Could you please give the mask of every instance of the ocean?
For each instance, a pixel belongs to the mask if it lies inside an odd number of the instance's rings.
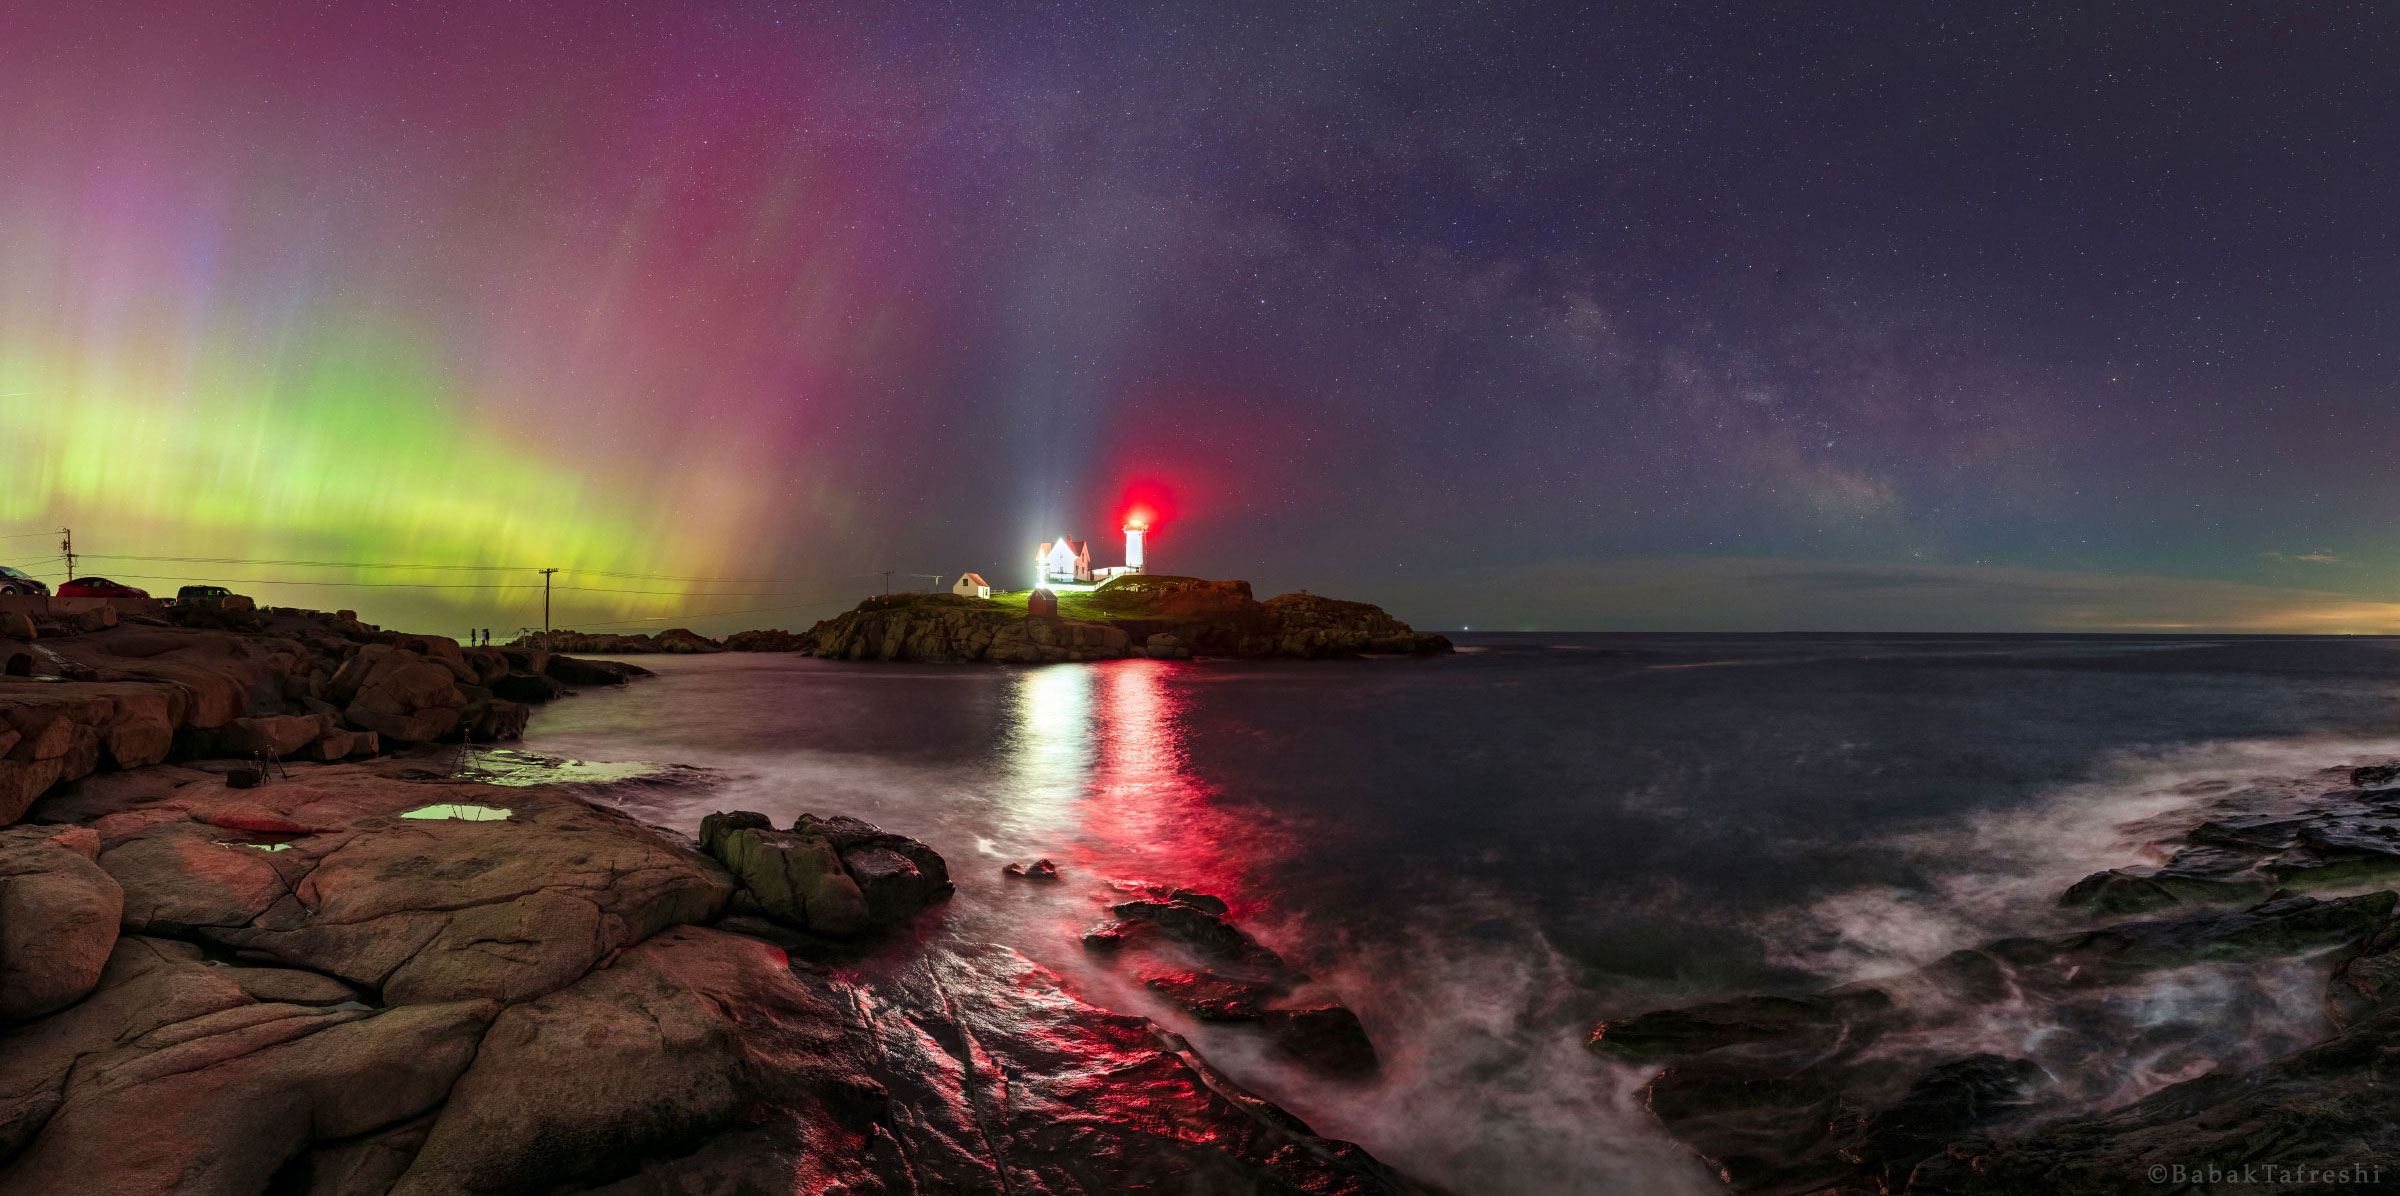
[[[1639,1111],[1640,1070],[1596,1058],[1582,1044],[1597,1019],[1714,996],[1811,987],[1893,973],[1987,938],[2063,925],[2055,896],[2089,871],[2142,861],[2151,823],[2246,787],[2309,786],[2324,767],[2400,757],[2400,640],[2326,637],[1470,634],[1450,658],[1340,662],[1117,662],[1029,667],[846,664],[767,654],[637,658],[659,677],[542,707],[525,750],[586,760],[674,762],[707,770],[705,783],[643,790],[632,812],[688,833],[712,809],[853,814],[930,843],[949,860],[959,888],[925,942],[1002,943],[1061,973],[1094,1004],[1154,1016],[1184,1032],[1218,1065],[1328,1133],[1459,1193],[1710,1192],[1716,1181]],[[1337,1084],[1277,1063],[1244,1028],[1195,1026],[1080,945],[1130,881],[1190,886],[1226,897],[1232,916],[1358,1011],[1387,1064],[1379,1080]],[[2321,1031],[2306,982],[2285,972],[2179,978],[2123,1015],[2147,1032],[2177,1028],[2175,1054],[2094,1063],[2093,1102],[2126,1101],[2209,1062],[2243,1062]],[[1003,878],[1004,863],[1057,862],[1056,886]],[[1997,1040],[2040,1032],[2021,1020],[1989,1028]]]

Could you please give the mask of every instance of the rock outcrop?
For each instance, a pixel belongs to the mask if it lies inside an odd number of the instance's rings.
[[[1046,615],[1028,615],[984,600],[944,595],[895,595],[892,600],[870,599],[856,609],[820,623],[798,638],[806,654],[833,659],[944,663],[980,661],[1022,663],[1117,659],[1129,654],[1132,640],[1126,632],[1110,625]]]
[[[586,653],[606,655],[673,654],[708,654],[726,650],[726,645],[686,629],[674,628],[651,634],[591,633],[568,630],[527,633],[507,645],[514,649],[535,649],[556,653]]]
[[[2282,1183],[2285,1190],[2368,1189],[2387,1180],[2324,1177],[2400,1148],[2400,1133],[2387,1113],[2388,1060],[2400,1054],[2400,895],[2388,890],[2312,897],[2286,886],[2334,892],[2392,876],[2400,793],[2350,788],[2269,809],[2223,808],[2166,843],[2164,867],[2102,871],[2070,888],[2062,909],[2106,916],[2146,910],[2165,915],[2057,935],[2000,939],[1891,979],[1814,994],[1745,997],[1612,1020],[1593,1032],[1595,1051],[1659,1069],[1645,1091],[1652,1115],[1742,1192],[1985,1194],[2165,1188],[2207,1190],[2210,1183]],[[2279,1009],[2278,990],[2323,974],[2325,952],[2335,957],[2322,1002],[2336,1035],[2313,1045]],[[2152,985],[2238,994],[2213,1007],[2206,1025],[2178,1025],[2146,1013]],[[2160,1088],[2153,1076],[2202,1075]]]
[[[804,650],[808,643],[803,636],[782,629],[765,629],[736,632],[723,641],[726,651],[751,652],[794,652]]]
[[[0,674],[0,826],[14,822],[44,791],[98,771],[135,769],[164,761],[226,757],[330,761],[376,754],[387,747],[434,741],[497,742],[520,737],[533,703],[565,693],[561,676],[580,684],[617,684],[648,671],[628,665],[529,652],[463,648],[447,638],[381,632],[342,613],[177,606],[167,612],[189,626],[151,617],[88,633],[58,628],[31,641],[0,639],[0,660],[21,661],[23,670]]]
[[[852,818],[803,815],[789,830],[776,830],[764,815],[746,811],[712,813],[702,821],[702,848],[724,863],[766,914],[788,924],[826,935],[845,936],[903,925],[952,891],[945,861],[926,845]]]
[[[176,1192],[248,1196],[265,1191],[298,1160],[348,1153],[354,1140],[406,1123],[436,1107],[473,1058],[497,1003],[477,1000],[372,1009],[359,1003],[274,999],[277,978],[252,981],[252,970],[214,966],[189,943],[130,935],[118,942],[95,994],[71,1008],[0,1035],[0,1140],[0,1189],[29,1196],[94,1192]],[[289,974],[305,992],[308,973]]]
[[[881,595],[798,634],[778,630],[741,633],[726,640],[727,648],[746,651],[789,651],[842,660],[1045,662],[1143,656],[1180,661],[1198,655],[1256,658],[1340,659],[1367,654],[1437,654],[1452,650],[1447,638],[1417,632],[1372,605],[1293,593],[1258,603],[1246,582],[1132,574],[1112,580],[1092,593],[1081,618],[1034,614],[996,601],[945,594]]]
[[[1145,897],[1112,905],[1113,918],[1085,932],[1086,949],[1109,954],[1132,953],[1145,987],[1200,1021],[1257,1025],[1280,1053],[1322,1073],[1341,1078],[1363,1078],[1379,1070],[1379,1057],[1357,1015],[1336,1000],[1296,1000],[1294,995],[1310,978],[1291,968],[1279,954],[1227,919],[1228,906],[1220,897],[1192,890],[1149,887]]]
[[[422,752],[365,764],[299,764],[259,788],[227,790],[224,768],[151,767],[95,774],[40,800],[29,823],[0,833],[0,1192],[26,1196],[169,1191],[221,1196],[482,1196],[495,1192],[1018,1191],[1070,1196],[1134,1190],[1194,1196],[1231,1190],[1373,1195],[1420,1191],[1354,1146],[1317,1137],[1288,1113],[1230,1083],[1172,1033],[1080,1002],[1047,973],[1008,952],[895,938],[830,940],[729,916],[736,880],[709,856],[587,800],[606,783],[541,780],[542,757],[513,757],[507,786],[460,780]],[[728,856],[760,860],[804,844],[819,882],[841,878],[861,928],[899,924],[949,893],[947,866],[931,847],[847,817],[804,817],[782,832],[740,813],[711,818],[707,838]],[[812,945],[838,967],[796,962],[772,939]]]
[[[710,919],[732,893],[733,880],[704,855],[674,847],[624,817],[545,790],[394,783],[405,763],[316,767],[288,782],[248,791],[227,791],[217,773],[168,767],[71,800],[59,812],[90,818],[102,841],[97,863],[124,888],[123,924],[128,932],[186,938],[250,957],[331,975],[395,1004],[475,998],[525,999],[569,982],[601,958],[668,925]]]

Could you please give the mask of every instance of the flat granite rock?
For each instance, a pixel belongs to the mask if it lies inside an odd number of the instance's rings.
[[[820,1191],[865,1178],[865,1144],[872,1136],[873,1086],[847,1062],[837,1009],[797,983],[782,952],[764,942],[689,925],[662,932],[572,985],[501,1013],[391,1196],[465,1196],[496,1191],[538,1191],[610,1181],[650,1168],[671,1173],[696,1169],[688,1158],[729,1133],[737,1144],[779,1137],[755,1132],[763,1124],[782,1129],[786,1147],[767,1161],[717,1143],[713,1158],[732,1156],[756,1184],[773,1178],[783,1191]],[[823,1157],[808,1145],[847,1143],[847,1156]]]
[[[169,770],[152,800],[119,793],[115,811],[95,822],[107,843],[98,864],[124,886],[126,929],[192,938],[252,957],[322,972],[401,1005],[478,998],[523,1000],[571,983],[602,958],[667,926],[713,918],[732,893],[732,879],[712,861],[619,814],[543,789],[404,780],[387,764],[294,766],[290,782],[240,791],[190,784]],[[509,811],[492,820],[403,817],[410,811],[460,805]],[[251,832],[269,814],[305,831],[298,835]]]
[[[346,1139],[416,1116],[438,1104],[471,1060],[497,1003],[466,1001],[372,1010],[259,1001],[189,944],[130,936],[120,941],[96,993],[67,1011],[0,1035],[0,1139],[0,1157],[15,1154],[0,1171],[0,1190],[16,1196],[65,1196],[97,1192],[170,1192],[212,1196],[253,1196],[315,1142]]]

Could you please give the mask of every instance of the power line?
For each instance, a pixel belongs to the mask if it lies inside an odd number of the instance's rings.
[[[437,583],[342,581],[266,578],[232,578],[192,575],[146,575],[117,573],[112,576],[141,580],[174,581],[213,581],[220,584],[271,585],[452,590],[548,589],[542,582],[494,583]],[[791,591],[696,593],[686,590],[653,590],[562,585],[554,587],[557,591],[681,597],[779,597]]]
[[[694,612],[680,612],[675,614],[584,625],[591,628],[627,626],[643,623],[685,619],[712,618],[736,614],[759,613],[788,610],[811,609],[829,606],[851,605],[855,600],[848,598],[838,598],[806,603],[720,611]]]
[[[143,562],[290,567],[495,572],[538,572],[541,567],[505,565],[446,565],[411,563],[337,562],[333,561],[214,557],[152,556],[121,554],[81,554],[92,558]],[[775,584],[815,579],[764,577],[740,577],[660,574],[560,567],[558,572],[578,575],[621,579],[752,584]],[[870,572],[840,575],[844,577],[876,576],[880,574]]]

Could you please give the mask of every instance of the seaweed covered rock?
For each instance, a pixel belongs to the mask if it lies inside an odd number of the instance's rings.
[[[903,925],[952,891],[945,861],[927,845],[853,818],[802,815],[789,830],[777,830],[763,814],[734,810],[704,817],[700,837],[704,849],[724,862],[768,915],[821,934],[844,936]]]

